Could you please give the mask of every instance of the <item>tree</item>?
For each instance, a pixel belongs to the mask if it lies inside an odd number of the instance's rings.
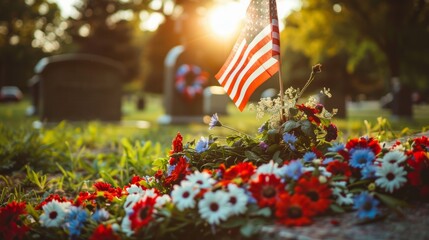
[[[0,86],[5,85],[15,85],[24,90],[27,86],[27,80],[32,76],[34,67],[37,61],[53,52],[60,51],[60,47],[64,37],[63,31],[65,26],[61,26],[61,18],[59,9],[57,5],[47,0],[28,0],[24,1],[8,0],[2,0],[0,3]]]
[[[127,1],[105,0],[83,0],[76,8],[80,14],[77,18],[69,18],[69,27],[68,31],[77,47],[78,52],[88,53],[107,57],[122,63],[126,69],[127,73],[126,80],[128,81],[135,80],[139,75],[139,71],[141,64],[141,60],[142,44],[137,42],[135,37],[138,30],[139,14],[143,9],[149,9],[148,5],[150,1]]]
[[[369,84],[381,86],[380,81],[387,85],[385,79],[400,78],[403,84],[411,84],[420,88],[428,88],[427,78],[428,72],[426,67],[429,63],[428,50],[425,46],[429,40],[429,32],[427,28],[429,21],[429,2],[422,0],[411,0],[407,1],[395,0],[373,0],[369,1],[347,0],[303,0],[301,10],[292,14],[288,17],[285,35],[290,47],[297,51],[301,51],[314,62],[326,60],[339,54],[346,54],[346,69],[351,78],[356,75],[363,80],[361,85]]]

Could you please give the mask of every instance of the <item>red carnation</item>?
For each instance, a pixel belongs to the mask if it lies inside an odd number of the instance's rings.
[[[235,179],[239,179],[239,181],[244,182],[248,182],[250,178],[254,173],[256,168],[251,162],[243,162],[235,165],[225,170],[223,176],[223,180],[222,182],[226,185],[230,182]]]
[[[69,200],[65,197],[61,197],[57,194],[50,194],[47,198],[34,208],[37,210],[41,210],[44,205],[51,201],[55,200],[59,202],[71,202],[72,204],[72,200]]]
[[[170,151],[170,155],[174,153],[178,153],[183,151],[183,143],[182,145],[183,138],[180,133],[177,133],[176,137],[173,139],[172,144],[172,150]]]
[[[277,176],[273,174],[259,174],[257,179],[252,181],[250,184],[249,190],[252,194],[252,196],[256,199],[259,206],[262,207],[274,207],[278,198],[280,194],[285,192],[285,186]]]
[[[175,184],[179,184],[185,177],[187,175],[190,173],[188,169],[189,165],[187,162],[185,157],[180,157],[174,169],[171,173],[170,176],[166,177],[164,184],[166,186],[172,186]]]
[[[295,187],[295,194],[302,194],[307,196],[311,201],[310,207],[317,213],[323,213],[329,208],[331,201],[330,202],[331,190],[327,184],[320,183],[318,177],[312,177],[310,178],[301,178],[297,183]]]
[[[410,184],[418,189],[421,197],[424,198],[429,198],[429,161],[428,157],[425,152],[421,151],[413,152],[411,157],[407,161],[408,165],[413,169],[407,174],[408,181]]]
[[[424,136],[418,138],[415,138],[413,141],[413,145],[412,143],[413,149],[413,151],[428,151],[429,149],[429,141],[428,137]]]
[[[94,231],[89,240],[101,240],[99,239],[108,240],[119,240],[120,238],[119,236],[115,234],[110,224],[106,226],[102,224],[100,224]]]
[[[319,110],[317,109],[308,107],[303,104],[299,105],[297,105],[297,108],[302,111],[304,112],[307,117],[308,120],[317,124],[318,126],[321,122],[320,118],[315,115],[319,113]]]
[[[350,150],[355,149],[362,149],[369,148],[374,154],[376,157],[381,151],[381,147],[379,143],[376,139],[372,137],[368,138],[364,137],[359,137],[361,138],[355,138],[348,141],[346,145],[346,150],[347,148],[350,153]]]
[[[328,164],[326,170],[332,173],[334,176],[339,175],[343,176],[347,179],[344,180],[348,180],[349,178],[352,174],[352,172],[348,163],[344,162],[341,162],[337,160],[334,160],[329,163]]]
[[[286,192],[280,194],[278,201],[276,203],[276,208],[275,215],[278,219],[279,222],[289,226],[298,226],[309,225],[312,221],[311,217],[315,214],[312,210],[311,206],[311,201],[307,196],[298,194],[290,195]]]
[[[338,136],[338,132],[337,127],[333,124],[332,123],[327,127],[325,127],[325,129],[327,132],[326,137],[325,135],[325,140],[328,142],[335,140]]]
[[[25,209],[26,207],[25,201],[20,203],[14,201],[9,203],[5,206],[0,208],[0,236],[2,236],[2,239],[9,240],[20,239],[24,239],[26,233],[29,229],[29,227],[25,226],[22,222],[20,218],[23,215],[27,213]]]

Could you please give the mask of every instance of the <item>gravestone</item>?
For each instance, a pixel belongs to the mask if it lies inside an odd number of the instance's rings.
[[[211,86],[204,89],[204,102],[203,100],[204,108],[204,114],[212,116],[215,112],[216,113],[220,115],[226,115],[227,113],[227,106],[231,101],[230,99],[223,88],[219,86]]]
[[[165,114],[158,119],[158,122],[162,124],[176,124],[196,122],[203,123],[203,90],[206,85],[208,80],[208,76],[200,65],[197,57],[194,57],[192,52],[187,51],[185,47],[180,45],[171,49],[167,55],[165,60],[164,85],[164,104]]]
[[[119,121],[121,117],[122,82],[125,75],[125,70],[120,63],[104,57],[86,54],[64,54],[41,59],[35,67],[36,79],[33,84],[36,91],[40,91],[37,109],[40,114],[41,120],[52,122],[64,120],[79,121],[93,120],[110,121]]]

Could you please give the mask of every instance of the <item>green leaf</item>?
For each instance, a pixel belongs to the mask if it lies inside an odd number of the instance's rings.
[[[284,125],[284,132],[289,132],[289,131],[299,127],[301,126],[301,124],[295,121],[291,120],[287,121]]]
[[[245,151],[245,156],[250,160],[257,161],[259,161],[264,160],[262,158],[253,152],[251,151]]]
[[[375,196],[378,198],[385,204],[390,208],[394,209],[398,209],[400,207],[405,207],[409,205],[404,201],[396,198],[395,198],[391,196],[375,192]]]
[[[252,223],[252,221],[248,221],[247,223],[240,228],[240,232],[243,236],[248,237],[250,237],[255,233],[254,226]]]
[[[330,207],[331,210],[336,213],[343,213],[345,212],[343,208],[342,208],[336,204],[331,204]]]
[[[270,217],[271,215],[271,209],[267,207],[263,208],[262,208],[256,211],[251,212],[250,216],[257,216]]]
[[[281,151],[276,151],[273,156],[272,158],[274,161],[275,162],[279,164],[282,164],[283,163],[283,159],[281,158],[280,157]]]
[[[315,137],[314,128],[314,127],[310,121],[308,120],[305,120],[301,121],[301,129],[305,135],[311,137]]]

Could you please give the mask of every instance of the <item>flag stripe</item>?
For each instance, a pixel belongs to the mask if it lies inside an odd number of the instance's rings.
[[[279,25],[277,17],[277,10],[275,0],[251,0],[251,1],[246,13],[246,20],[244,29],[236,43],[232,52],[229,56],[226,62],[215,76],[237,107],[242,111],[246,105],[250,97],[256,89],[264,82],[276,73],[279,69],[280,42]]]

